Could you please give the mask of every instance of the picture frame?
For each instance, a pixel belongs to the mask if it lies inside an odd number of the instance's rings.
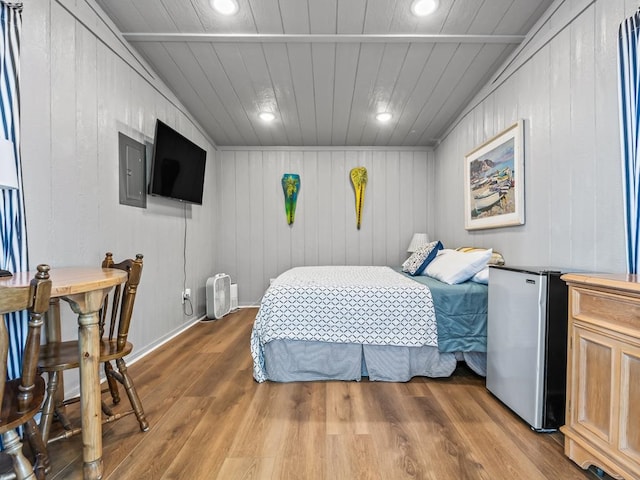
[[[524,195],[524,145],[523,141],[524,121],[520,120],[517,122],[465,155],[464,178],[465,229],[470,230],[495,228],[525,224]]]

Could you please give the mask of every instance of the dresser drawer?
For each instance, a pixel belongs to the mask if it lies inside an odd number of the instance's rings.
[[[640,328],[640,298],[622,296],[593,289],[576,287],[571,290],[572,299],[570,316],[577,320],[598,325],[604,325],[632,336],[637,336]]]

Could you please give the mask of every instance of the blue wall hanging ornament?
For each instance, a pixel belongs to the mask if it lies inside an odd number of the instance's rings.
[[[294,222],[297,199],[300,188],[300,175],[287,173],[283,175],[283,176],[281,181],[285,199],[285,207],[288,225],[292,225]]]

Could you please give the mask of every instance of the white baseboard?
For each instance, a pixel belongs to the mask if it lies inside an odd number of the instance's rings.
[[[144,357],[195,325],[205,318],[204,314],[203,316],[190,320],[184,324],[143,348],[139,349],[134,349],[133,353],[126,357],[127,366],[131,366],[137,361]],[[65,397],[72,398],[79,395],[79,384],[77,380],[70,386],[65,383]],[[100,369],[100,382],[104,383],[106,378],[102,369]]]
[[[133,352],[131,355],[127,356],[127,365],[132,365],[138,360],[149,354],[155,350],[179,335],[207,317],[204,314],[203,316],[190,320],[186,323],[181,325],[173,331],[168,333],[148,346]]]

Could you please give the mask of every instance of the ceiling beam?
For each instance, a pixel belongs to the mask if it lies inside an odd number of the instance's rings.
[[[126,40],[133,42],[199,42],[222,43],[457,43],[480,44],[520,44],[524,39],[525,35],[456,35],[434,34],[301,34],[221,34],[199,33],[123,33]]]

